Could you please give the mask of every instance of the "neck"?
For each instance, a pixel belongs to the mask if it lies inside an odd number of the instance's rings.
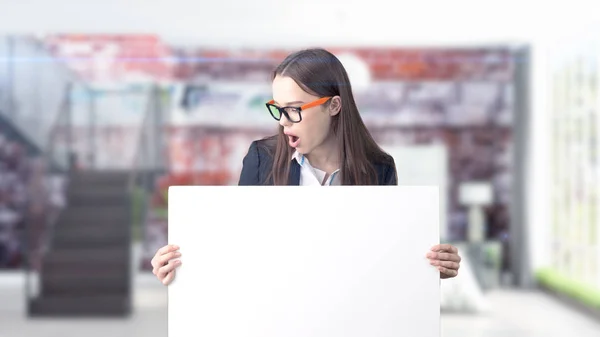
[[[330,174],[339,169],[341,165],[339,155],[339,150],[337,145],[333,137],[329,137],[326,141],[308,154],[306,156],[312,166],[329,174]]]

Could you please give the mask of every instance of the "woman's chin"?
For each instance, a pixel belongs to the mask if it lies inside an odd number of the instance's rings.
[[[306,155],[307,153],[308,152],[304,151],[304,149],[301,145],[294,148],[295,147],[291,148],[299,153],[299,154]]]

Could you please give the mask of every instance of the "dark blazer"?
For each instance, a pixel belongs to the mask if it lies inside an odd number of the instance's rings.
[[[243,166],[238,185],[274,185],[269,176],[273,164],[273,160],[272,156],[267,149],[268,145],[268,140],[257,140],[252,142],[247,153],[243,159]],[[391,164],[373,163],[378,177],[379,185],[397,185],[397,178],[395,165],[392,157],[390,157]],[[290,175],[288,185],[299,185],[301,165],[293,160],[290,171]]]

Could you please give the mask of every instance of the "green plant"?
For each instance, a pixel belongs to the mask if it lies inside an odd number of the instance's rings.
[[[586,305],[596,309],[600,309],[600,289],[571,279],[565,276],[557,271],[550,268],[539,269],[535,274],[535,277],[540,284],[550,289],[565,295]]]
[[[143,188],[136,187],[133,191],[131,196],[132,228],[132,234],[133,240],[137,242],[142,240],[142,229],[144,216],[143,215],[145,195]]]

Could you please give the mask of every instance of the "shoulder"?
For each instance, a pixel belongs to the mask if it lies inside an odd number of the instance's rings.
[[[272,136],[252,141],[252,142],[249,146],[248,150],[242,161],[242,170],[238,185],[259,185],[264,183],[272,165],[272,159],[276,137]]]
[[[260,139],[254,140],[250,145],[244,160],[252,161],[256,160],[258,163],[265,162],[272,160],[273,156],[275,152],[276,144],[276,136],[271,136]]]
[[[384,152],[382,152],[376,155],[372,160],[372,163],[377,173],[379,185],[397,185],[397,171],[395,162],[392,156]]]
[[[256,140],[251,143],[250,148],[254,148],[260,156],[268,158],[272,158],[276,148],[277,140],[277,136],[275,135]]]

